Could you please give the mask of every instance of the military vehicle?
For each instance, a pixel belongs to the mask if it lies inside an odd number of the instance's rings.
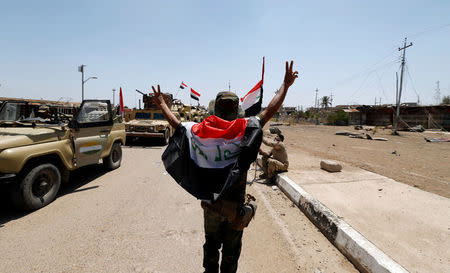
[[[16,206],[23,209],[34,210],[45,206],[54,200],[61,184],[68,181],[70,172],[81,167],[92,164],[97,164],[101,160],[106,168],[110,170],[116,169],[121,165],[122,155],[121,145],[125,145],[125,127],[120,118],[113,113],[109,100],[85,100],[73,117],[60,113],[52,112],[50,116],[40,117],[41,110],[46,108],[41,105],[31,105],[27,102],[4,102],[0,109],[0,184],[7,184],[5,188]]]
[[[193,121],[192,116],[191,109],[190,107],[192,106],[188,106],[180,102],[172,106],[171,111],[172,109],[172,112],[176,113],[179,115],[181,123],[182,122]]]
[[[196,122],[200,122],[204,120],[207,116],[207,114],[206,110],[199,106],[193,106],[185,105],[180,102],[178,102],[173,104],[171,110],[179,115],[182,122],[191,121]]]
[[[136,109],[131,112],[125,121],[126,136],[133,139],[140,138],[156,138],[161,139],[164,144],[168,144],[170,136],[173,134],[173,129],[165,118],[161,110],[154,103],[151,98],[153,94],[148,95],[138,90],[135,91],[143,95],[144,109]],[[170,109],[172,109],[172,95],[168,93],[164,93],[163,96]]]
[[[207,113],[206,110],[199,106],[191,106],[191,115],[194,122],[201,122],[207,117]]]

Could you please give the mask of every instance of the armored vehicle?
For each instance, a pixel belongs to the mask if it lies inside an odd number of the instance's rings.
[[[185,105],[182,103],[178,101],[178,102],[173,104],[171,108],[171,111],[175,113],[178,118],[179,116],[179,118],[181,122],[192,121],[191,111],[190,106]]]
[[[54,200],[62,182],[67,182],[71,171],[90,164],[97,164],[101,160],[106,168],[110,170],[116,169],[121,165],[122,155],[121,145],[125,145],[125,127],[120,118],[113,113],[109,100],[85,100],[73,117],[58,113],[40,117],[43,107],[38,105],[31,105],[27,102],[4,102],[0,109],[0,184],[5,184],[13,203],[20,208],[31,210],[38,209],[48,204]]]
[[[161,139],[164,144],[167,144],[171,135],[173,134],[173,130],[161,111],[153,102],[151,98],[153,94],[148,95],[138,90],[135,90],[143,95],[144,109],[139,109],[133,110],[125,121],[126,134],[127,138],[156,138]],[[172,106],[172,95],[168,93],[164,93],[163,96],[170,110]]]
[[[206,118],[207,114],[206,110],[199,106],[191,106],[191,111],[190,109],[192,120],[195,122],[201,122]]]

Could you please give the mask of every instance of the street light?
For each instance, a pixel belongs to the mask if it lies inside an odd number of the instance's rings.
[[[93,79],[98,79],[98,78],[94,76],[92,77],[88,77],[85,81],[84,78],[84,67],[87,65],[82,65],[78,67],[78,71],[82,73],[82,79],[81,77],[82,83],[82,102],[84,99],[84,85],[88,80]]]
[[[115,108],[115,95],[116,89],[114,88],[112,89],[113,95],[113,105]]]

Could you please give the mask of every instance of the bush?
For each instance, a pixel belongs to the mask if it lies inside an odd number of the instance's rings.
[[[348,119],[349,117],[348,113],[344,112],[343,110],[339,110],[339,111],[331,113],[327,116],[327,123],[330,125],[348,125]]]
[[[450,95],[448,96],[444,96],[442,99],[442,103],[440,104],[445,105],[446,105],[450,104]]]

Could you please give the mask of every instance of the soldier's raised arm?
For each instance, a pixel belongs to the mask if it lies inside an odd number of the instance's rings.
[[[290,66],[286,60],[286,70],[284,80],[279,90],[270,102],[266,109],[262,111],[260,115],[262,123],[261,126],[263,126],[278,110],[282,104],[284,100],[287,93],[289,87],[293,84],[295,80],[298,76],[298,71],[293,72],[293,62],[291,59]]]
[[[161,86],[157,85],[157,91],[154,86],[152,86],[153,92],[154,92],[152,98],[153,101],[158,107],[162,112],[166,119],[169,123],[174,129],[180,124],[180,122],[172,112],[169,108],[164,99],[162,93],[161,95],[160,87]]]

